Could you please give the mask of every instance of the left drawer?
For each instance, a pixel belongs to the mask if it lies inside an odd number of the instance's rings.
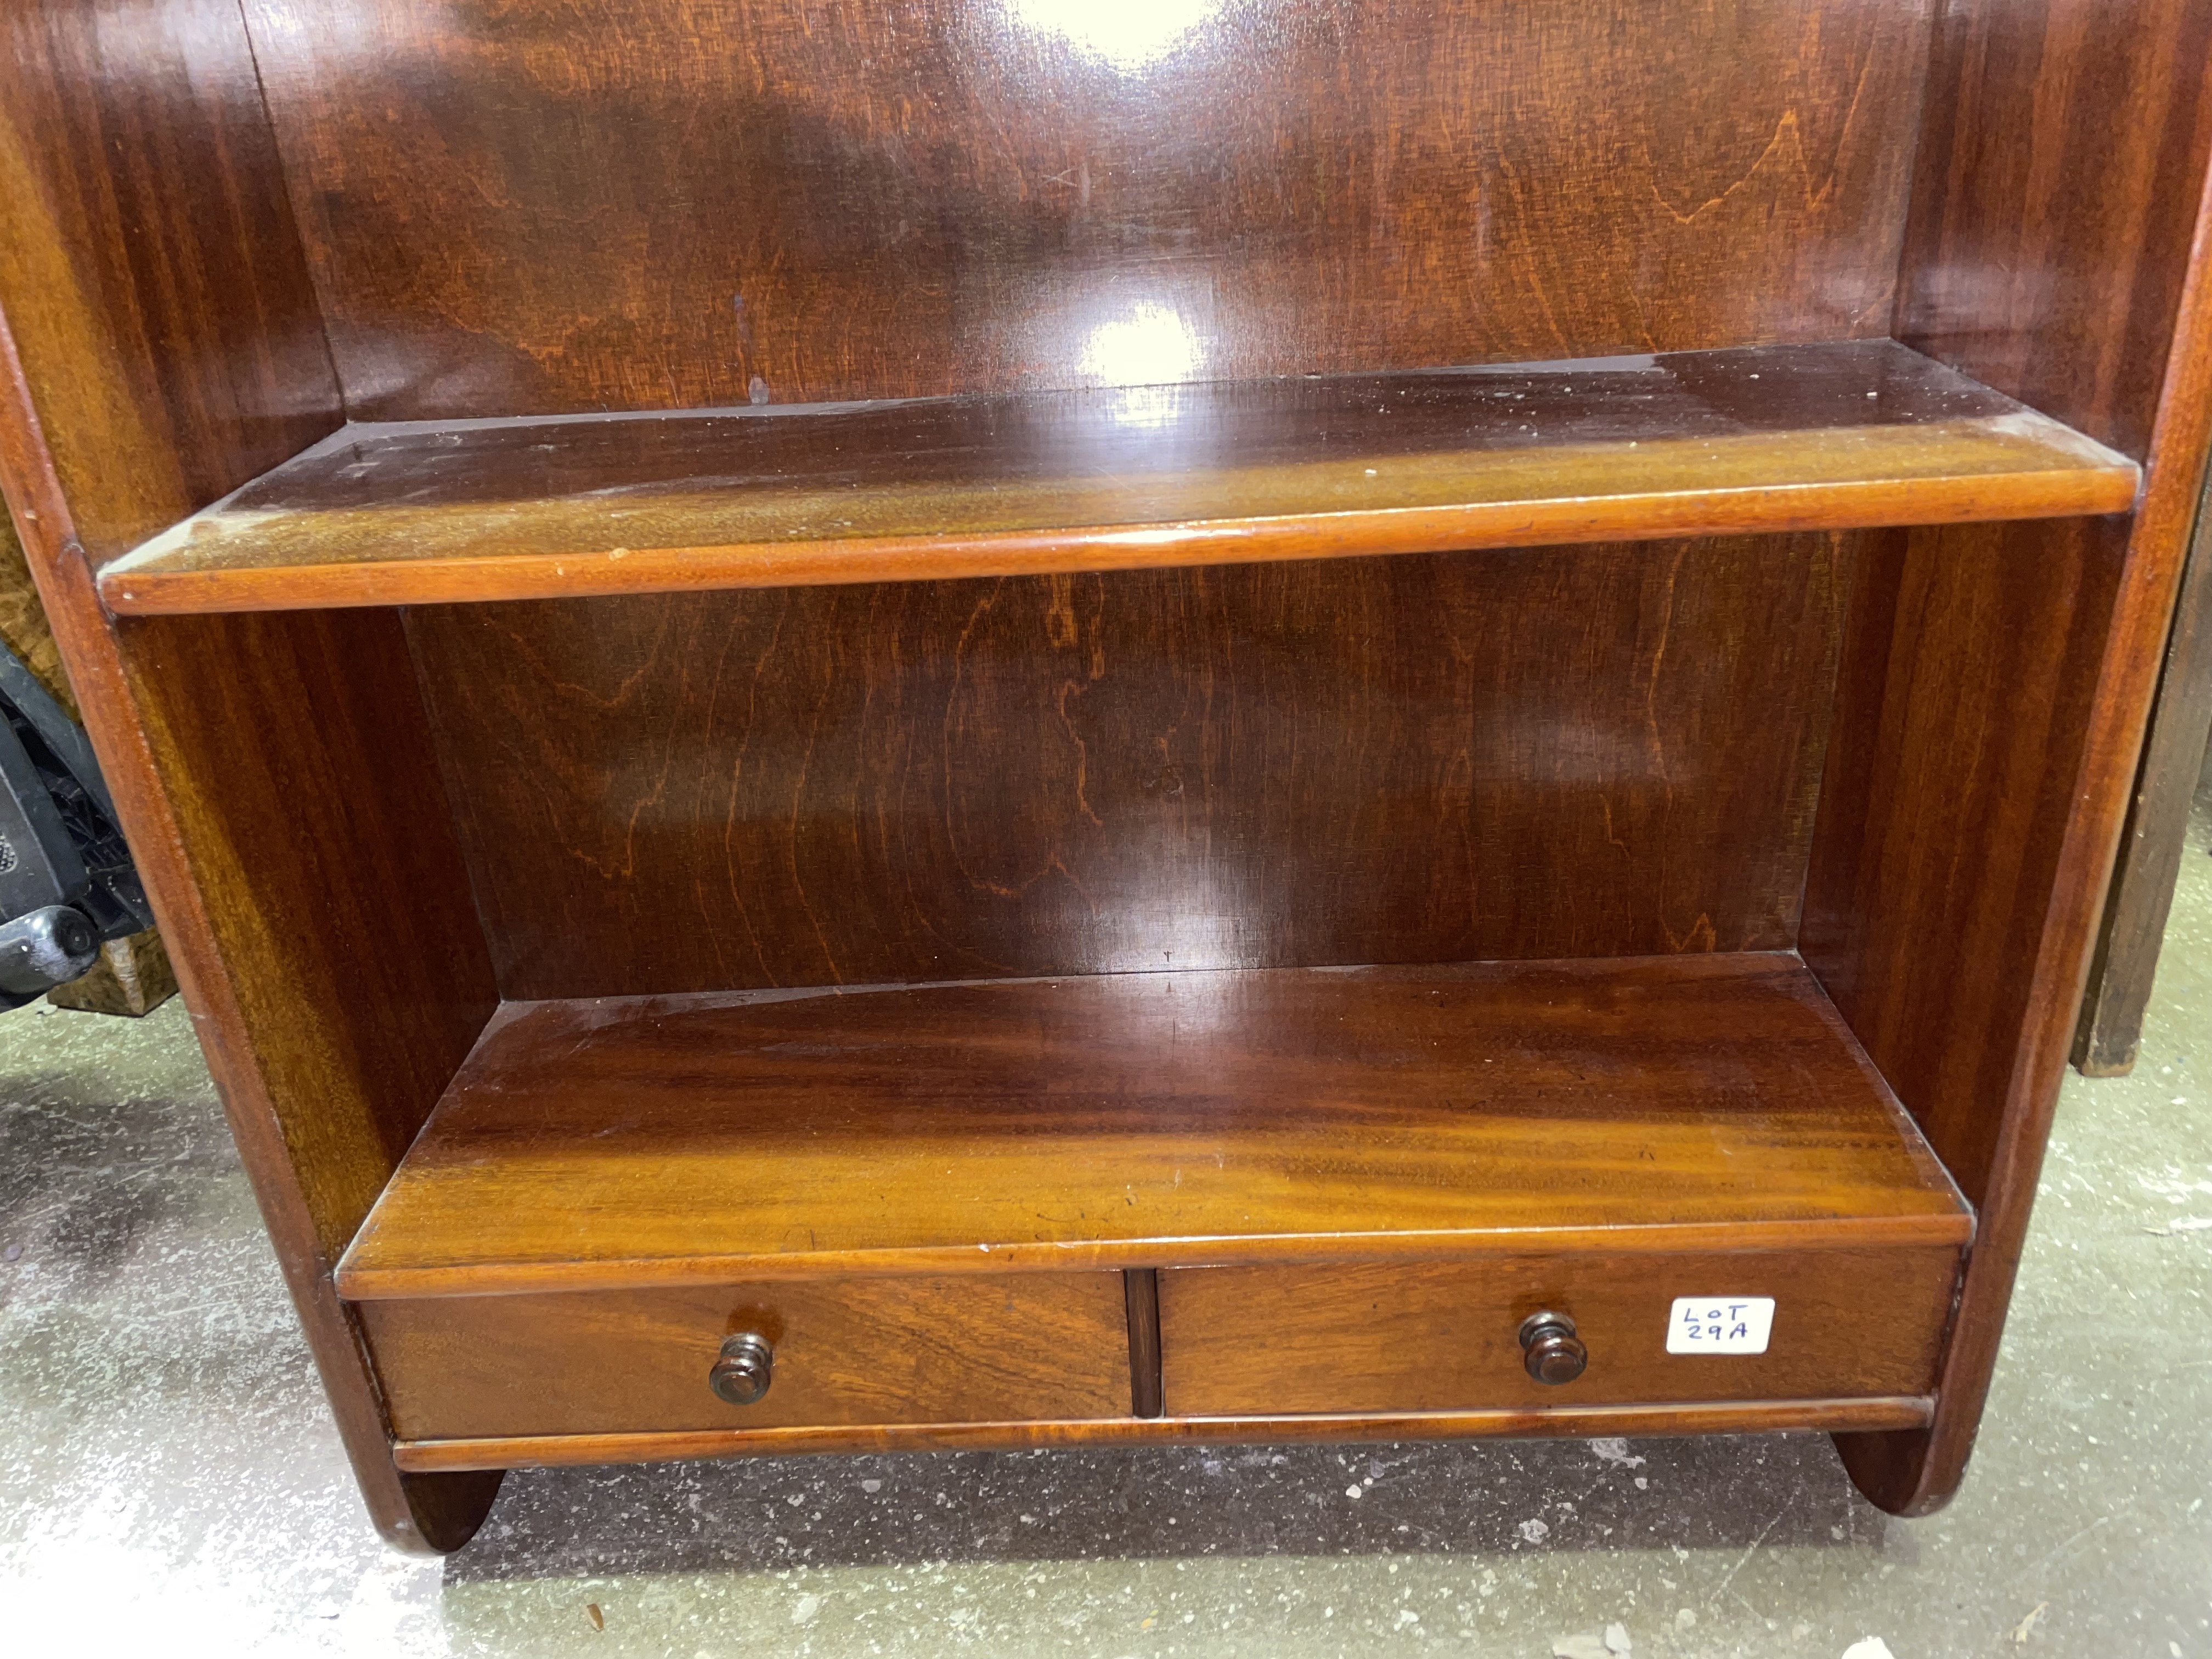
[[[358,1303],[397,1436],[410,1440],[817,1426],[1053,1420],[1128,1416],[1132,1406],[1126,1303],[1120,1273],[1067,1273],[926,1278],[869,1277],[661,1290],[419,1298]],[[728,1339],[750,1334],[769,1349],[767,1390],[750,1404],[730,1404],[710,1388],[709,1374]]]

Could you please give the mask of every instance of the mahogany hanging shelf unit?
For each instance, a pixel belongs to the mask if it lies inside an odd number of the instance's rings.
[[[514,1466],[754,1454],[1118,1442],[1827,1430],[1876,1504],[1923,1512],[1957,1486],[1983,1407],[2212,424],[2212,304],[2202,241],[2212,115],[2212,7],[2189,0],[1182,2],[1117,23],[1035,0],[26,0],[0,16],[0,473],[374,1518],[397,1543],[456,1548]]]

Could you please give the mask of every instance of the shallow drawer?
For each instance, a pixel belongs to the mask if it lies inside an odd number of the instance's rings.
[[[422,1298],[357,1304],[398,1437],[408,1440],[824,1425],[950,1423],[1127,1416],[1132,1408],[1126,1303],[1118,1273],[800,1281],[665,1291]],[[766,1394],[742,1407],[717,1397],[708,1378],[726,1338],[744,1332],[760,1335],[772,1350]]]
[[[1917,1395],[1929,1390],[1959,1264],[1959,1250],[1950,1248],[1770,1254],[1556,1255],[1316,1268],[1210,1268],[1162,1272],[1159,1290],[1164,1405],[1170,1415],[1445,1411],[1489,1407]],[[1568,1316],[1588,1358],[1580,1376],[1561,1384],[1540,1383],[1528,1374],[1519,1335],[1524,1322],[1545,1310]],[[1773,1302],[1764,1352],[1732,1352],[1754,1341],[1761,1299]],[[1738,1316],[1717,1334],[1705,1319],[1717,1310]]]

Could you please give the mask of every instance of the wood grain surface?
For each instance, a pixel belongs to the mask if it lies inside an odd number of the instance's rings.
[[[1850,540],[1812,537],[1173,572],[418,610],[408,620],[502,990],[516,1000],[1075,972],[1778,949],[1792,941],[1822,761]]]
[[[448,1472],[761,1455],[1010,1449],[1062,1446],[1347,1443],[1512,1437],[1648,1437],[1822,1431],[1841,1433],[1915,1430],[1929,1423],[1933,1402],[1923,1397],[1501,1409],[1440,1413],[1211,1417],[723,1431],[401,1442],[393,1450],[399,1467],[411,1471]]]
[[[1972,1202],[1985,1200],[2004,1113],[1991,1107],[1984,1066],[2008,1066],[2021,1020],[2075,777],[2082,763],[2097,665],[2106,644],[2126,542],[2125,526],[2079,521],[2049,526],[2031,539],[2018,531],[1972,528],[1871,538],[1860,560],[1802,939],[1803,955],[1923,1126]]]
[[[1893,331],[1898,338],[2134,457],[2149,458],[2180,316],[2212,141],[2212,10],[2193,0],[1950,0],[1938,10]],[[2168,451],[2163,459],[2189,468],[2189,457]]]
[[[1929,1390],[1957,1282],[1960,1251],[1939,1248],[1838,1252],[1513,1255],[1469,1261],[1184,1269],[1161,1273],[1159,1296],[1165,1408],[1173,1416],[1383,1412],[1921,1395]],[[1679,1355],[1666,1349],[1672,1303],[1680,1297],[1775,1299],[1769,1351],[1760,1355]],[[1567,1314],[1589,1352],[1586,1371],[1565,1385],[1541,1385],[1527,1375],[1517,1334],[1523,1320],[1541,1310]]]
[[[20,0],[0,20],[0,180],[9,228],[0,240],[0,289],[77,546],[102,563],[313,444],[342,423],[339,392],[262,102],[250,46],[232,0],[173,0],[124,11],[81,0]],[[39,513],[28,493],[9,492],[18,512]],[[44,539],[33,520],[26,542]]]
[[[283,1146],[283,1167],[313,1222],[318,1257],[327,1264],[344,1248],[494,1010],[497,1000],[399,619],[389,611],[130,619],[116,626],[123,661],[215,950],[247,1002],[240,1014]]]
[[[1891,342],[1871,341],[1608,360],[1561,366],[1274,380],[607,420],[350,427],[103,570],[102,597],[123,614],[402,603],[1157,567],[1723,532],[2110,513],[2132,507],[2139,478],[2132,462]]]
[[[0,476],[374,1516],[395,1540],[450,1548],[483,1516],[502,1462],[932,1446],[1829,1427],[1875,1502],[1923,1513],[1956,1487],[1981,1413],[2212,428],[2212,9],[2194,0],[1960,0],[1941,6],[1701,0],[1437,8],[1397,0],[1222,5],[1143,43],[985,0],[21,0],[0,21]],[[1435,1412],[819,1425],[413,1439],[397,1447],[331,1261],[443,1087],[442,1101],[352,1246],[368,1293],[803,1284],[827,1270],[970,1280],[1025,1265],[1290,1273],[1337,1258],[1820,1252],[1936,1259],[1972,1241],[1933,1393]],[[1703,428],[1559,456],[1365,437],[1354,461],[1141,422],[1103,493],[1082,475],[1112,444],[1026,474],[975,463],[1054,450],[945,446],[945,471],[894,473],[880,445],[853,487],[854,541],[611,540],[579,481],[720,526],[732,439],[823,441],[818,413],[659,423],[708,446],[672,466],[609,448],[556,477],[532,458],[606,439],[608,413],[1059,391],[1136,416],[1249,395],[1099,390],[1654,352],[1802,346],[1888,335],[2144,464],[2142,476],[2024,416],[2086,466],[1987,471],[1989,429],[1824,421],[1816,442]],[[306,517],[334,561],[163,578],[217,586],[181,606],[363,606],[265,615],[105,616],[93,573],[355,421],[589,415],[554,447],[441,474],[387,432],[425,507],[330,498]],[[392,611],[401,600],[514,598],[515,559],[547,558],[563,594],[744,580],[862,586]],[[1898,532],[1443,557],[1444,546],[1910,523]],[[1583,962],[1021,980],[1019,974],[1544,953]],[[1407,552],[1406,558],[1091,576],[1070,562]],[[710,997],[512,1005],[445,1087],[498,994],[714,992]],[[1899,448],[1933,471],[1823,471],[1842,447]],[[997,975],[997,982],[795,995],[731,989]],[[496,513],[555,546],[469,552]]]
[[[1370,969],[1137,975],[872,990],[509,1006],[488,1032],[349,1250],[338,1283],[355,1299],[881,1272],[933,1273],[1585,1248],[1656,1250],[1962,1243],[1972,1218],[1801,966],[1783,956]]]
[[[2212,157],[2212,12],[2184,0],[1971,0],[1943,9],[1936,37],[1897,333],[2148,461],[2143,498],[2134,520],[1916,532],[1885,558],[1866,558],[1838,702],[1837,743],[1808,890],[1803,953],[1981,1212],[1929,1431],[1846,1438],[1843,1454],[1862,1490],[1891,1512],[1924,1513],[1948,1501],[1963,1474],[1988,1389],[2204,468],[2212,407],[2212,290],[2207,288],[2208,157]]]
[[[1127,1318],[1121,1274],[1100,1273],[789,1281],[646,1292],[440,1298],[363,1304],[361,1314],[400,1438],[447,1438],[1127,1417],[1133,1408]],[[711,1393],[706,1378],[725,1337],[742,1331],[761,1334],[774,1348],[769,1392],[751,1406],[731,1406]]]
[[[173,0],[120,9],[80,0],[25,0],[0,11],[0,480],[173,962],[372,1518],[404,1548],[457,1548],[489,1510],[498,1476],[400,1477],[358,1333],[330,1285],[331,1250],[377,1186],[487,1011],[481,957],[425,750],[398,634],[388,613],[326,627],[307,618],[241,633],[221,620],[112,628],[94,593],[90,569],[314,441],[341,422],[338,395],[240,13],[228,0]],[[333,981],[395,999],[330,996]],[[392,875],[420,878],[418,888],[360,885]],[[406,811],[374,819],[391,787]],[[430,942],[421,958],[379,952]]]
[[[248,0],[262,69],[351,411],[377,419],[668,408],[1377,369],[1884,335],[1887,331],[1928,32],[1925,6],[1645,0],[1595,26],[1584,0],[1440,8],[1413,0],[1303,0],[1152,13],[1100,31],[1085,7],[1057,13],[966,0]]]

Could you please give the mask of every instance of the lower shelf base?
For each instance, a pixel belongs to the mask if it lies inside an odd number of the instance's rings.
[[[1434,1413],[1271,1417],[1200,1417],[821,1427],[417,1440],[398,1442],[393,1455],[401,1471],[420,1473],[832,1453],[1011,1449],[1072,1444],[1214,1443],[1419,1440],[1506,1437],[1597,1437],[1815,1431],[1839,1433],[1923,1428],[1933,1419],[1933,1400],[1923,1395],[1866,1398],[1477,1410]]]

